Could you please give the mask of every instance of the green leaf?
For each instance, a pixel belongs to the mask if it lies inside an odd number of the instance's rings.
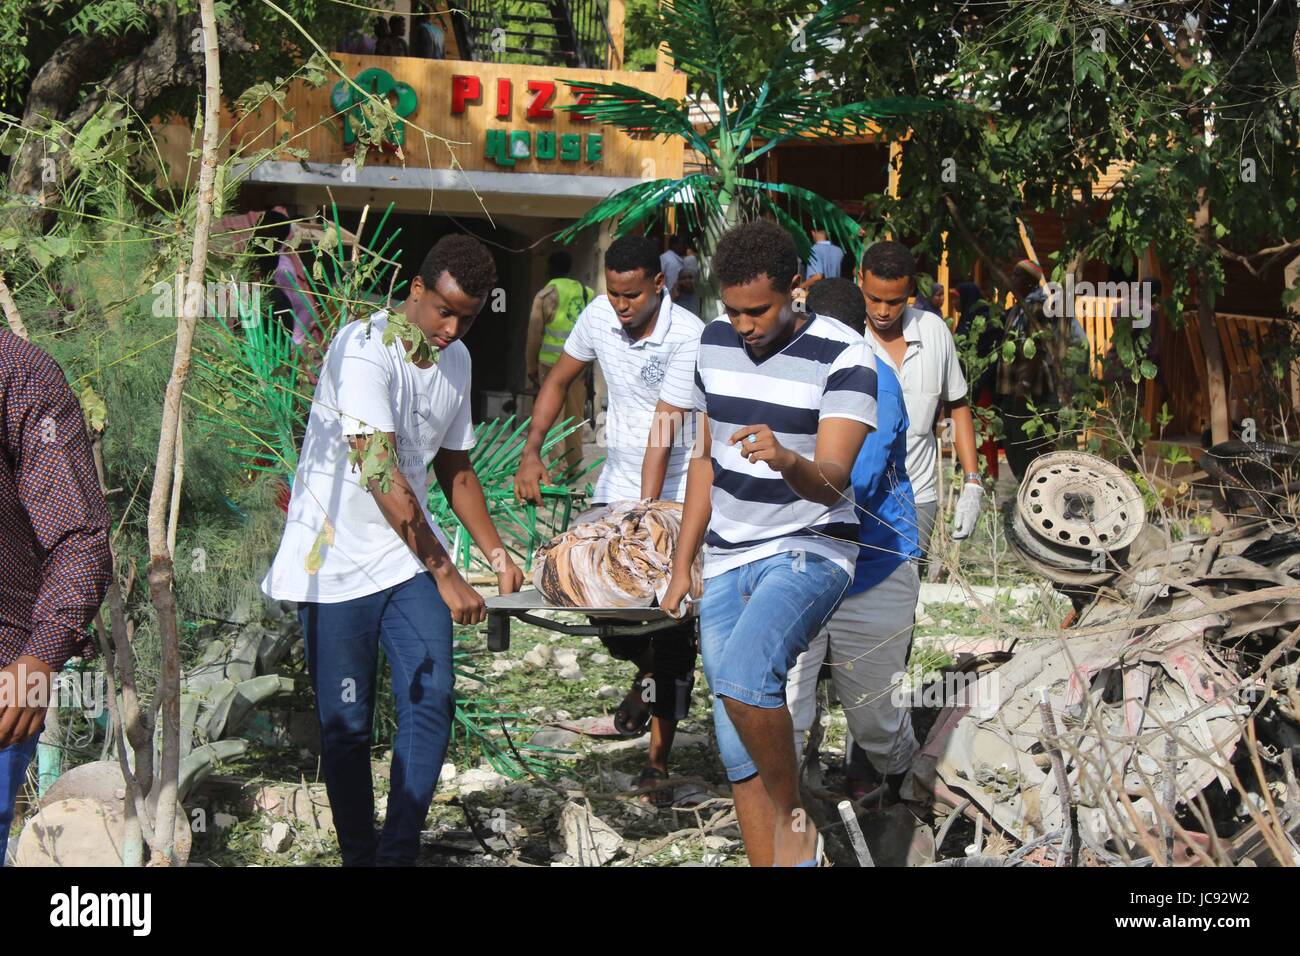
[[[106,424],[108,410],[105,402],[96,392],[91,385],[85,385],[79,396],[88,429],[92,433],[102,432]]]
[[[316,574],[320,569],[323,562],[323,548],[332,545],[334,541],[334,527],[327,517],[320,531],[314,540],[313,544],[304,561],[304,567],[308,574]]]
[[[1026,359],[1033,359],[1036,354],[1036,345],[1033,338],[1027,338],[1023,341],[1022,350],[1023,354]]]
[[[601,83],[565,81],[572,91],[589,93],[586,103],[560,105],[559,109],[573,113],[593,115],[599,122],[611,124],[638,135],[679,136],[702,153],[712,156],[713,150],[691,123],[688,104],[659,97],[645,90],[621,83]]]
[[[391,489],[392,473],[392,463],[397,460],[396,452],[386,434],[377,432],[368,435],[361,449],[353,447],[348,456],[349,465],[360,471],[358,482],[364,488],[368,488],[372,481],[377,482],[380,492],[385,494]]]

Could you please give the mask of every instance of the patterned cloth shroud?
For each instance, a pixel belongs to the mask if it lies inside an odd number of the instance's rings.
[[[672,557],[681,528],[682,506],[679,502],[648,500],[642,501],[617,501],[564,532],[539,549],[534,565],[534,585],[553,606],[578,608],[653,607],[666,591],[671,573]],[[698,596],[701,590],[701,563],[698,556],[692,571],[691,596]]]

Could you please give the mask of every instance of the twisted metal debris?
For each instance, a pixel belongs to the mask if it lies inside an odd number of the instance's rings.
[[[1167,532],[1145,524],[1139,490],[1119,469],[1090,455],[1046,455],[1029,471],[1007,519],[1008,536],[1027,562],[1073,598],[1080,612],[1071,628],[1020,649],[941,712],[914,767],[914,788],[941,803],[984,817],[1020,846],[1011,862],[1165,865],[1174,863],[1300,865],[1300,797],[1293,766],[1300,753],[1300,653],[1300,536],[1294,520],[1279,521],[1286,486],[1269,486],[1271,508],[1261,516],[1241,516],[1219,532],[1173,542]]]

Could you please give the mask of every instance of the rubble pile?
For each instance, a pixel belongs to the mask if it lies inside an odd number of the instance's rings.
[[[1300,534],[1293,519],[1240,518],[1218,533],[1176,541],[1145,523],[1138,489],[1119,470],[1089,455],[1045,455],[1027,475],[1007,526],[1010,537],[1081,610],[1069,628],[1024,645],[995,669],[984,672],[939,714],[914,768],[914,790],[991,824],[1021,848],[1007,858],[1011,862],[1097,865],[1169,863],[1300,865],[1300,795],[1293,766],[1300,755]]]

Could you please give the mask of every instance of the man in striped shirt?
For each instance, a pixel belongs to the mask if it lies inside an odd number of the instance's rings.
[[[714,259],[725,315],[707,324],[701,338],[693,392],[664,391],[665,403],[699,412],[697,454],[690,464],[683,524],[663,609],[677,614],[690,588],[690,567],[701,544],[705,545],[704,590],[700,605],[701,652],[714,703],[718,747],[729,779],[751,866],[816,864],[820,842],[800,801],[791,718],[784,698],[787,671],[838,605],[850,583],[858,548],[858,525],[852,496],[845,493],[856,456],[876,418],[876,363],[862,339],[841,323],[803,311],[791,295],[799,284],[797,251],[790,236],[774,223],[754,222],[733,228],[720,240]]]

